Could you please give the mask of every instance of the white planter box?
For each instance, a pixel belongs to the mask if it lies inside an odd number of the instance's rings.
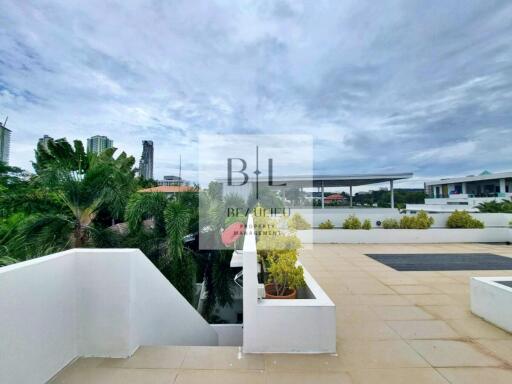
[[[313,237],[310,231],[297,231],[298,237],[305,243],[310,243],[312,237],[312,242],[316,244],[329,243],[360,243],[364,244],[393,243],[464,243],[487,242],[503,242],[512,241],[512,230],[508,228],[461,229],[437,228],[433,228],[424,230],[408,229],[385,229],[376,228],[369,230],[356,230],[334,229],[329,230],[313,229]]]
[[[478,316],[509,332],[512,332],[512,288],[498,283],[500,281],[512,281],[512,276],[508,277],[471,277],[470,287],[471,311]]]
[[[243,296],[244,319],[243,336],[243,351],[247,353],[334,353],[336,349],[336,312],[335,305],[309,273],[304,268],[304,277],[307,287],[307,299],[277,300],[261,299],[258,294],[256,242],[253,233],[245,235],[243,258],[244,283]],[[249,216],[247,228],[252,232],[253,226],[253,218]]]

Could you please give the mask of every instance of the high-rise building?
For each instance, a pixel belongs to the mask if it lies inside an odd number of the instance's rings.
[[[112,140],[105,136],[104,136],[97,135],[87,139],[87,152],[90,152],[98,154],[108,148],[112,148],[113,146],[113,140]]]
[[[41,144],[45,147],[46,147],[49,141],[54,139],[48,135],[45,134],[42,138],[39,138],[38,143],[38,145]]]
[[[7,118],[5,122],[5,123],[0,122],[0,161],[4,162],[4,163],[8,164],[9,160],[10,143],[11,131],[6,126]]]
[[[153,145],[153,141],[143,140],[142,142],[143,148],[142,155],[139,164],[139,170],[141,178],[146,179],[153,179],[153,156],[154,152]]]

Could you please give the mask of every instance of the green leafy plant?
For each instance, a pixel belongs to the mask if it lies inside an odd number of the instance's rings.
[[[447,228],[484,228],[484,223],[481,221],[474,218],[466,211],[457,211],[457,210],[451,214],[448,218],[447,223]]]
[[[400,228],[400,224],[399,224],[398,220],[391,218],[387,218],[389,219],[384,219],[382,222],[382,227],[385,229],[396,229]]]
[[[311,225],[298,213],[294,213],[288,221],[287,223],[289,229],[302,230],[306,230],[311,228]]]
[[[481,203],[477,206],[480,212],[487,213],[512,213],[512,201],[507,200],[503,200],[500,202],[496,201],[492,201]]]
[[[333,229],[334,227],[334,225],[329,219],[319,224],[319,229]]]
[[[268,282],[273,285],[274,289],[273,293],[277,296],[284,296],[288,294],[289,290],[296,289],[305,285],[304,276],[304,272],[302,266],[297,266],[297,254],[296,250],[287,250],[283,251],[280,251],[276,257],[269,258],[269,265],[268,270],[269,274],[269,278]]]
[[[431,227],[435,220],[424,211],[419,211],[416,215],[412,216],[403,216],[400,220],[400,229],[427,229]]]
[[[369,219],[365,219],[361,227],[362,229],[366,230],[370,230],[372,226],[371,227],[371,223]]]
[[[349,229],[354,230],[361,229],[361,223],[359,219],[354,215],[350,215],[350,216],[346,218],[342,225],[343,229]]]

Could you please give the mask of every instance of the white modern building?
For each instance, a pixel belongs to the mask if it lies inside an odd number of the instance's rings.
[[[434,213],[437,212],[452,212],[456,210],[464,210],[472,212],[478,212],[477,206],[482,203],[492,201],[510,200],[512,195],[512,172],[491,173],[486,171],[479,175],[472,175],[464,177],[442,179],[438,181],[425,182],[425,192],[428,196],[425,200],[425,204],[407,204],[406,211],[413,213],[420,210]]]
[[[87,139],[87,152],[99,154],[103,151],[108,148],[112,148],[113,146],[113,140],[112,140],[105,136],[96,135]]]

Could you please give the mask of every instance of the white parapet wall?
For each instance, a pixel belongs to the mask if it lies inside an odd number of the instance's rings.
[[[336,316],[335,305],[309,273],[305,269],[304,276],[308,288],[314,298],[306,299],[281,300],[258,299],[257,261],[257,254],[252,215],[248,220],[243,252],[243,270],[244,276],[243,301],[244,317],[243,340],[243,352],[248,353],[336,353]]]
[[[398,209],[384,208],[328,208],[320,209],[291,209],[290,214],[299,213],[314,227],[318,227],[320,223],[330,220],[335,226],[341,228],[344,220],[351,215],[354,215],[362,221],[369,219],[373,227],[376,227],[376,222],[389,218],[400,220],[405,214],[401,214]],[[483,222],[486,227],[508,227],[512,219],[512,214],[506,213],[471,213],[471,216]],[[428,214],[434,218],[433,228],[445,228],[447,220],[451,213],[432,213]]]
[[[498,283],[501,281],[512,281],[512,276],[508,277],[473,277],[470,281],[470,299],[471,311],[476,315],[509,332],[512,332],[512,288],[508,286]]]
[[[181,295],[146,257],[139,249],[76,249],[0,268],[0,383],[32,384],[46,382],[61,369],[79,356],[124,357],[131,355],[140,345],[218,345],[218,334]]]
[[[315,244],[357,243],[364,244],[375,244],[434,243],[457,243],[494,242],[512,242],[512,229],[508,228],[459,229],[440,228],[422,229],[383,229],[377,228],[368,230],[328,229],[315,229],[303,231],[297,231],[297,235],[302,242],[306,244],[312,242]]]

